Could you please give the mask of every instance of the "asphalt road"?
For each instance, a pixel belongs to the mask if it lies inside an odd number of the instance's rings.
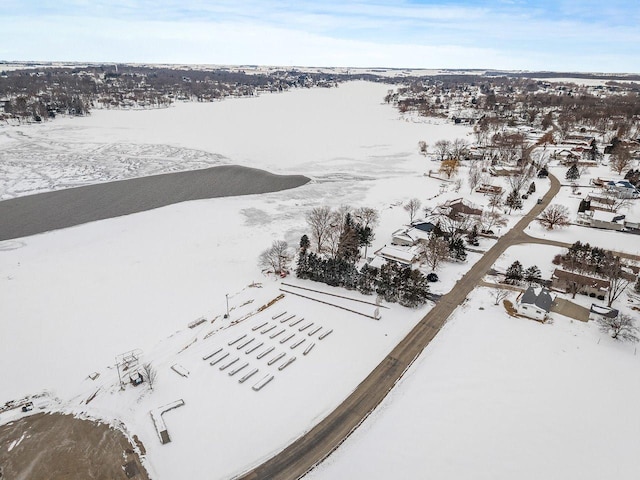
[[[367,417],[382,401],[408,368],[436,335],[456,308],[464,302],[467,296],[480,282],[485,274],[500,256],[509,246],[526,241],[525,228],[549,203],[558,192],[561,185],[555,177],[551,177],[551,188],[542,200],[542,204],[536,206],[525,216],[489,250],[483,256],[434,307],[348,397],[331,413],[312,429],[275,456],[236,478],[244,480],[294,480],[300,478],[337,448]]]
[[[149,210],[181,202],[219,197],[265,193],[293,188],[306,184],[310,179],[300,175],[277,175],[261,170],[238,166],[219,166],[206,169],[149,176],[49,192],[0,201],[0,241],[31,235],[90,222]]]

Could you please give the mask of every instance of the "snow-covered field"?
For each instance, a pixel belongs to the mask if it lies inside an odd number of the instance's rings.
[[[0,356],[5,372],[0,402],[48,390],[52,408],[124,423],[147,447],[148,466],[156,478],[224,478],[266,458],[303,432],[340,402],[427,311],[393,306],[378,321],[290,295],[263,313],[232,327],[222,319],[228,293],[232,321],[277,297],[279,282],[261,275],[256,256],[275,239],[285,239],[294,247],[305,230],[304,213],[318,204],[368,206],[380,209],[381,223],[370,252],[390,242],[390,234],[409,220],[401,204],[410,197],[432,198],[431,205],[459,195],[450,183],[441,193],[439,180],[422,175],[432,164],[417,153],[417,141],[464,137],[469,129],[439,122],[400,119],[392,106],[380,103],[388,86],[358,82],[330,90],[311,90],[210,104],[179,104],[173,109],[146,111],[96,111],[91,117],[2,130],[1,154],[12,158],[11,171],[3,171],[7,196],[182,168],[182,156],[194,159],[186,168],[222,161],[282,172],[302,173],[313,177],[310,183],[298,189],[262,195],[196,201],[0,243],[0,315],[2,325]],[[293,351],[273,340],[276,351],[250,364],[273,372],[276,378],[258,393],[251,388],[260,378],[242,385],[202,359],[215,345],[226,346],[232,335],[258,335],[248,328],[269,318],[279,309],[287,310],[334,331],[305,356],[296,352],[297,360],[281,372],[276,369]],[[144,386],[119,392],[114,357],[135,348],[143,351],[142,359],[158,366],[158,384],[152,394]],[[165,415],[173,443],[160,445],[148,412],[181,397],[186,405]],[[433,291],[445,293],[481,254],[472,254],[467,262],[448,268]],[[185,380],[169,368],[177,361],[191,373]],[[265,364],[282,349],[289,355],[270,366]],[[206,323],[192,330],[186,325],[204,315]],[[184,466],[196,451],[201,461]],[[46,168],[36,166],[41,156],[47,157]],[[206,453],[213,448],[221,454],[214,458]],[[262,283],[262,288],[248,287],[253,282]],[[120,153],[100,156],[99,151]],[[374,306],[364,307],[371,316]],[[100,372],[95,381],[87,377]]]
[[[389,86],[356,81],[333,89],[307,90],[206,104],[178,104],[169,109],[144,111],[97,111],[87,118],[61,119],[48,124],[0,129],[1,198],[81,184],[227,163],[310,176],[313,181],[297,189],[266,194],[196,201],[0,243],[0,362],[4,368],[0,402],[47,390],[52,408],[123,424],[147,446],[147,464],[154,479],[191,478],[227,478],[263,460],[314,425],[352,390],[431,307],[414,310],[386,304],[378,320],[289,294],[262,312],[256,310],[280,295],[281,280],[263,276],[257,265],[258,254],[276,239],[285,239],[293,248],[306,230],[304,213],[317,205],[374,207],[381,212],[372,252],[390,242],[392,233],[410,220],[401,204],[414,196],[430,207],[460,196],[485,206],[488,198],[423,174],[439,165],[417,154],[417,143],[465,137],[469,128],[413,117],[401,118],[392,107],[381,102]],[[620,388],[619,374],[606,379],[607,368],[624,370],[633,353],[604,339],[599,346],[593,325],[575,325],[561,319],[549,326],[508,318],[477,292],[432,344],[412,373],[352,441],[382,441],[370,425],[403,396],[424,404],[424,428],[407,414],[407,433],[419,450],[387,444],[387,466],[378,466],[379,476],[360,474],[370,468],[359,460],[344,468],[342,452],[328,468],[342,469],[321,478],[414,478],[423,475],[411,458],[433,465],[435,478],[475,478],[477,471],[514,473],[510,478],[522,478],[514,468],[532,463],[530,451],[551,453],[547,439],[582,440],[589,423],[577,424],[578,414],[594,413],[580,402],[578,411],[569,407],[590,381],[601,382],[607,395]],[[145,385],[119,391],[114,357],[132,349],[142,349],[142,362],[152,362],[159,372],[153,393]],[[482,253],[470,253],[466,263],[448,264],[438,271],[441,281],[433,285],[434,293],[447,293]],[[186,404],[164,415],[173,443],[161,446],[148,412],[180,398]],[[423,368],[442,389],[432,398],[429,392],[402,393]],[[372,316],[375,306],[303,291],[307,295]],[[588,448],[597,448],[608,430],[603,415],[596,417]],[[288,278],[284,281],[373,302],[371,297]],[[532,447],[504,462],[491,448],[507,445],[507,454],[529,441]],[[544,423],[532,421],[533,436],[518,423],[523,415],[538,420],[547,413],[550,433],[541,433]],[[525,202],[525,212],[550,188],[548,180],[536,180],[536,194]],[[564,395],[570,372],[584,363],[590,370],[576,370],[577,392]],[[562,445],[569,461],[583,453],[580,442]],[[637,383],[621,393],[638,400]],[[258,392],[251,388],[273,374],[274,379]],[[236,381],[256,367],[260,371],[244,383]],[[505,253],[504,264],[527,250]],[[481,238],[479,250],[489,249],[494,241]],[[187,325],[201,316],[207,321],[192,329]],[[509,219],[510,226],[524,214],[516,211]],[[228,293],[231,318],[224,320]],[[476,456],[464,457],[475,442]],[[279,367],[295,355],[296,360],[280,371]],[[474,428],[475,436],[461,429],[468,424]]]
[[[574,322],[555,314],[553,325],[509,317],[502,306],[494,306],[486,289],[478,288],[469,297],[385,401],[342,446],[306,478],[317,480],[415,478],[462,479],[594,479],[611,478],[630,480],[637,478],[640,467],[640,460],[636,453],[640,447],[640,418],[636,407],[640,398],[640,381],[637,374],[640,362],[633,346],[616,342],[599,332],[595,323]]]

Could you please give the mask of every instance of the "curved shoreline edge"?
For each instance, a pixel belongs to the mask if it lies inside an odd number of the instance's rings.
[[[197,170],[169,173],[103,183],[31,195],[0,201],[0,241],[14,239],[101,220],[137,213],[187,201],[275,192],[299,187],[309,182],[310,178],[300,175],[279,175],[255,168],[231,165],[223,165]]]

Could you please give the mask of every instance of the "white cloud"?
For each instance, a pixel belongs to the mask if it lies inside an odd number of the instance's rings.
[[[519,2],[516,6],[485,8],[441,5],[421,6],[404,2],[363,2],[346,0],[314,3],[251,0],[240,2],[228,0],[180,2],[176,1],[68,0],[63,2],[41,1],[43,10],[27,15],[29,3],[13,4],[14,15],[3,14],[4,7],[0,7],[0,29],[3,33],[2,58],[12,60],[61,60],[199,63],[416,67],[433,68],[479,68],[567,70],[640,71],[640,31],[634,26],[607,27],[603,22],[587,25],[577,17],[545,18],[543,6],[525,9]]]

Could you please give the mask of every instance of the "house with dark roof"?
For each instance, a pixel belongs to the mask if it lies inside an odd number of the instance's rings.
[[[463,198],[458,198],[447,201],[443,204],[439,205],[434,209],[433,214],[438,215],[444,215],[451,218],[455,218],[461,215],[466,216],[481,216],[483,211],[482,208],[475,205]]]
[[[537,289],[531,286],[519,296],[516,305],[516,310],[520,315],[540,321],[544,321],[550,311],[553,301],[552,297],[547,289],[543,287]]]
[[[614,319],[618,317],[619,311],[616,309],[592,303],[590,308],[589,315],[589,320],[595,320]]]

